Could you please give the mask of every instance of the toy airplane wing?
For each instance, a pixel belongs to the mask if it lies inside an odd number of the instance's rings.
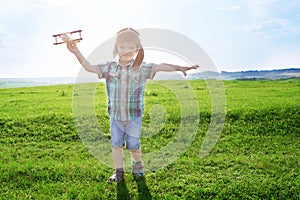
[[[52,44],[56,45],[72,41],[75,42],[80,42],[83,38],[82,39],[81,34],[82,30],[75,30],[77,31],[65,32],[67,33],[54,34],[53,36],[55,39],[55,43]]]

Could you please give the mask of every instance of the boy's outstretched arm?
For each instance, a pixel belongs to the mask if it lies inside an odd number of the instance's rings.
[[[188,67],[176,65],[164,63],[160,63],[162,64],[155,64],[154,67],[154,73],[161,71],[165,72],[180,71],[184,74],[184,76],[188,75],[185,73],[190,70],[199,68],[199,65],[195,65]]]
[[[75,55],[77,59],[83,67],[86,70],[93,73],[97,73],[99,72],[99,68],[90,64],[81,53],[78,48],[75,42],[67,42],[67,47],[69,51]]]

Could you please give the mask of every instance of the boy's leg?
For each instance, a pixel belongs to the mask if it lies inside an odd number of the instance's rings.
[[[124,128],[125,128],[123,123],[112,118],[110,120],[111,144],[112,148],[112,154],[115,168],[123,168],[123,159],[124,155],[123,154],[124,138],[125,132]]]
[[[137,177],[142,177],[144,172],[144,169],[141,158],[141,153],[142,155],[141,149],[136,149],[138,150],[129,150],[131,151],[131,155],[133,160],[132,171],[133,175]]]
[[[110,182],[120,182],[123,180],[124,176],[123,162],[124,158],[123,152],[124,140],[125,131],[124,130],[124,126],[121,122],[117,121],[112,118],[110,122],[111,138],[112,154],[115,170],[113,174],[109,179]]]
[[[141,118],[137,118],[131,121],[128,121],[126,124],[125,130],[126,134],[126,148],[129,150],[139,150],[140,148],[140,134],[142,122],[142,120]]]
[[[124,161],[123,147],[113,147],[112,149],[112,153],[114,165],[115,169],[118,169],[123,168],[123,159]]]
[[[131,156],[134,162],[140,162],[141,160],[142,153],[141,149],[136,149],[138,150],[130,150],[131,154]]]
[[[141,158],[142,154],[142,152],[140,146],[140,132],[142,124],[142,119],[140,118],[138,118],[126,124],[126,146],[128,150],[130,150],[133,161],[133,165],[132,172],[135,176],[136,175],[142,176],[143,172],[143,167]]]

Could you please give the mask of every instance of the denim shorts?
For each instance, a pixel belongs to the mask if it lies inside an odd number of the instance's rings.
[[[116,120],[111,117],[110,120],[111,143],[112,148],[119,147],[124,147],[125,145],[125,139],[126,141],[126,148],[130,150],[136,150],[140,148],[140,133],[142,125],[142,118],[137,118],[133,120],[129,121],[120,121]]]

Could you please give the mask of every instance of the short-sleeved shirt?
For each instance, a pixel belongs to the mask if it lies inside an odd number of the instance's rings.
[[[145,86],[147,79],[152,79],[154,75],[153,70],[153,64],[143,62],[140,67],[140,68],[133,70],[132,67],[134,60],[129,65],[129,66],[124,69],[120,66],[118,62],[108,62],[104,64],[98,65],[99,69],[99,78],[106,78],[106,85],[108,100],[108,114],[116,120],[123,121],[130,121],[142,116],[144,111],[144,96]]]

